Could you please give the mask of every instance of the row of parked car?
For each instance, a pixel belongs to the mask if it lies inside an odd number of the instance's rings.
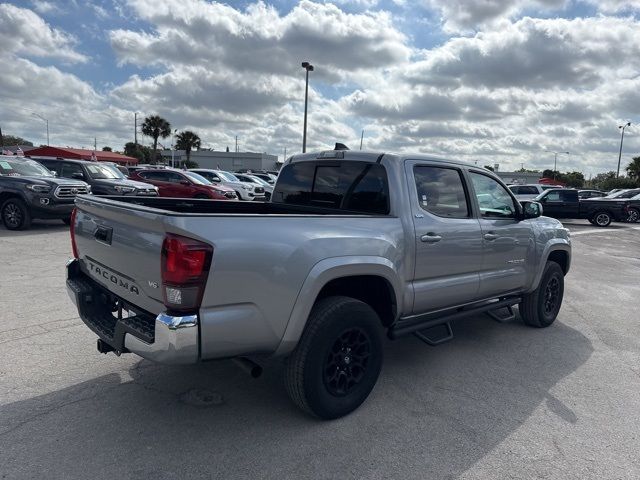
[[[618,189],[607,192],[596,190],[581,190],[552,185],[535,185],[509,185],[510,189],[519,200],[533,200],[542,204],[546,216],[563,219],[586,219],[591,223],[598,226],[605,227],[614,221],[634,223],[640,221],[640,188],[630,189]]]
[[[68,224],[76,195],[90,193],[97,195],[154,196],[180,198],[194,198],[226,200],[266,201],[270,199],[276,179],[276,172],[242,172],[234,173],[212,169],[202,169],[182,170],[151,165],[124,167],[112,163],[65,159],[34,159],[12,156],[0,156],[0,217],[7,228],[12,230],[27,229],[34,218],[49,219],[60,219]]]

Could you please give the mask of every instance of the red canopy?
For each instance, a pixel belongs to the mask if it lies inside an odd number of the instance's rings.
[[[91,160],[94,150],[59,147],[45,146],[30,150],[26,153],[30,156],[36,156],[85,160]],[[103,151],[95,151],[95,155],[98,161],[113,162],[123,165],[134,165],[138,164],[138,159],[128,156],[113,152]]]

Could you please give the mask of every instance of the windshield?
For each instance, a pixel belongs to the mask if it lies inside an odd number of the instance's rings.
[[[121,179],[125,178],[123,174],[116,168],[112,166],[108,165],[90,164],[91,165],[86,165],[89,176],[94,179]]]
[[[186,176],[192,181],[196,184],[203,185],[211,185],[211,183],[207,179],[200,175],[194,172],[186,171],[181,172]]]
[[[231,182],[239,182],[240,180],[232,174],[228,172],[221,171],[217,171],[218,174],[223,180]]]
[[[260,177],[254,176],[247,176],[250,180],[263,186],[271,186],[269,183]]]
[[[0,161],[0,174],[10,176],[37,176],[52,177],[53,175],[50,171],[36,161],[26,159],[20,160],[8,159],[2,158]]]
[[[640,190],[636,189],[632,189],[634,190],[623,191],[625,192],[620,192],[613,197],[611,198],[629,199],[639,194]]]

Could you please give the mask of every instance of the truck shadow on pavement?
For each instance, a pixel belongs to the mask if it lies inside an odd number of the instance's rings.
[[[48,220],[46,221],[34,220],[29,229],[25,230],[8,230],[0,221],[0,238],[7,237],[24,237],[36,235],[47,234],[54,232],[68,231],[70,227],[57,220]]]
[[[517,321],[501,325],[483,316],[456,323],[454,341],[433,349],[412,336],[387,344],[382,376],[368,401],[348,418],[323,423],[301,414],[286,397],[278,361],[272,361],[261,378],[255,381],[227,360],[180,368],[155,365],[142,360],[120,373],[113,373],[55,392],[0,407],[0,473],[10,478],[32,478],[45,473],[47,478],[126,478],[137,479],[232,478],[369,478],[428,479],[455,478],[474,465],[522,425],[537,408],[546,408],[554,422],[581,422],[571,408],[552,395],[553,386],[580,367],[593,353],[591,342],[579,332],[559,322],[545,330],[530,329]]]

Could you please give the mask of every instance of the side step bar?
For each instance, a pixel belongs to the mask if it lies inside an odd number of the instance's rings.
[[[394,339],[426,329],[478,314],[497,310],[515,305],[521,302],[521,296],[502,298],[496,301],[484,302],[463,307],[450,313],[445,313],[439,316],[433,313],[409,317],[400,320],[389,329],[388,334],[389,338]],[[452,337],[451,333],[448,337]]]

